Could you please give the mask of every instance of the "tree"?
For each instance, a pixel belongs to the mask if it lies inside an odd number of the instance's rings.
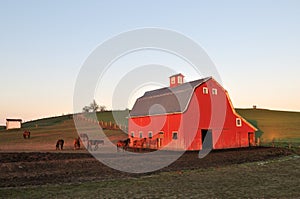
[[[102,105],[103,106],[98,105],[96,101],[94,99],[90,104],[89,106],[85,106],[82,108],[82,112],[86,113],[93,112],[97,112],[99,109],[101,112],[106,111],[106,106]]]
[[[99,106],[94,99],[93,101],[90,105],[90,110],[93,112],[97,112],[99,110]]]
[[[106,111],[106,106],[102,106],[104,105],[100,106],[100,112]]]
[[[91,112],[90,111],[90,107],[88,106],[84,106],[86,107],[83,107],[82,111],[85,113]]]

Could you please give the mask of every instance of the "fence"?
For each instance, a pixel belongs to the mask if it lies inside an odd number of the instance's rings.
[[[112,121],[103,121],[101,120],[99,121],[92,118],[85,117],[84,115],[76,115],[75,119],[78,120],[79,120],[95,124],[99,124],[102,129],[107,130],[121,130],[125,132],[129,131],[128,130],[128,127],[126,125],[118,124]]]

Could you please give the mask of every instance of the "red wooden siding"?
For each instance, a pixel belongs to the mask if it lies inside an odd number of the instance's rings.
[[[213,149],[233,148],[242,147],[247,147],[254,144],[254,133],[256,129],[237,114],[234,109],[227,93],[215,80],[211,78],[207,81],[196,87],[189,102],[186,110],[182,113],[170,113],[163,115],[137,116],[129,118],[129,137],[133,140],[139,139],[139,133],[143,131],[143,138],[147,138],[146,145],[149,148],[162,148],[178,150],[202,150],[202,130],[208,129],[212,130],[213,145]],[[236,118],[241,118],[241,125],[239,128],[236,124]],[[203,94],[203,87],[207,87],[209,92],[208,94]],[[173,141],[172,137],[174,132],[177,132],[177,139]],[[217,95],[212,95],[212,89],[217,89]],[[147,135],[150,130],[153,136],[150,139]],[[132,132],[134,132],[134,137],[130,137]],[[161,146],[158,145],[160,141]]]

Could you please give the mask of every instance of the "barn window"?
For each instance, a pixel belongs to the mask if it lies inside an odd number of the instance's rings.
[[[173,132],[172,137],[173,140],[177,140],[178,138],[178,132]]]
[[[212,89],[212,94],[215,95],[217,95],[217,89],[215,88]]]
[[[151,138],[152,138],[153,134],[152,131],[149,131],[148,133],[148,137]]]
[[[172,77],[171,80],[171,84],[175,84],[175,77]]]
[[[176,77],[178,78],[178,83],[181,84],[182,82],[182,77],[180,76]]]
[[[131,136],[133,139],[134,135],[134,131],[131,132]]]
[[[208,94],[208,88],[207,87],[203,87],[203,94]]]
[[[241,127],[242,126],[242,122],[240,118],[236,118],[236,126]]]
[[[141,130],[139,133],[139,138],[143,138],[143,132]]]

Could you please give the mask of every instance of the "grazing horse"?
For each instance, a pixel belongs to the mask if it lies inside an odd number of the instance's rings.
[[[128,147],[130,142],[130,138],[129,138],[125,140],[119,140],[117,143],[117,151],[121,150],[119,149],[122,148],[124,152],[126,150],[127,150]]]
[[[64,140],[62,139],[58,139],[60,140],[57,140],[56,146],[56,150],[60,150],[58,149],[63,150]]]
[[[82,140],[89,140],[89,138],[87,134],[86,133],[82,133],[79,135]]]
[[[86,133],[82,133],[79,135],[82,142],[84,146],[88,149],[89,147],[89,138],[87,134]]]
[[[104,140],[88,140],[88,150],[89,148],[92,152],[93,149],[96,150],[98,149],[98,145],[100,144],[104,145]]]
[[[74,140],[74,150],[76,150],[80,149],[80,137],[76,138]]]
[[[27,131],[27,130],[23,132],[23,138],[26,139],[26,138],[30,139],[30,131]]]
[[[142,150],[144,147],[145,141],[146,143],[146,138],[142,138],[144,139],[137,140],[136,139],[133,143],[134,152],[135,151],[138,149]]]

